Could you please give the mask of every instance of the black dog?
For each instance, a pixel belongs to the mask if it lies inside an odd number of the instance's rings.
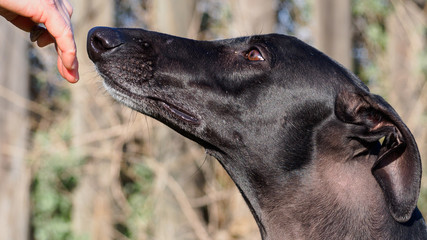
[[[381,97],[371,94],[366,86],[352,74],[319,51],[292,37],[274,34],[208,42],[191,40],[138,29],[93,28],[88,34],[88,54],[105,81],[105,86],[114,98],[131,108],[157,119],[206,148],[208,153],[216,157],[234,180],[254,215],[263,239],[427,239],[427,230],[424,220],[416,206],[420,188],[421,172],[421,161],[413,136],[394,110]]]

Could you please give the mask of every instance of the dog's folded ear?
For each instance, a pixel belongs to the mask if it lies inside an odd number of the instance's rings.
[[[399,222],[407,222],[411,217],[413,211],[416,207],[420,189],[421,179],[421,161],[418,149],[415,141],[409,130],[391,106],[380,97],[366,93],[354,93],[347,91],[343,91],[336,97],[335,108],[335,114],[342,121],[349,124],[349,137],[358,140],[366,146],[376,146],[374,152],[376,159],[372,167],[372,173],[377,181],[382,190],[390,212],[394,219]],[[380,140],[382,140],[381,146],[378,150]]]

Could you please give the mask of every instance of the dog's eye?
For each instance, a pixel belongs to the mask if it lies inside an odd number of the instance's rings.
[[[265,60],[260,52],[256,49],[254,49],[250,50],[247,54],[246,52],[245,58],[248,60],[253,61],[263,61]]]

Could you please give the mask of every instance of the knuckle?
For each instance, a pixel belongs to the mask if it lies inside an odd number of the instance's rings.
[[[55,5],[56,1],[54,0],[44,0],[45,3],[47,7],[54,8],[56,8],[56,3]]]
[[[63,28],[61,36],[62,37],[69,39],[73,39],[74,37],[73,31],[71,25],[70,25],[66,23],[63,26]]]
[[[71,5],[68,5],[68,9],[70,17],[73,15],[74,9]]]

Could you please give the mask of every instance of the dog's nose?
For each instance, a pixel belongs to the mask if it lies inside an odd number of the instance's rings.
[[[92,61],[97,61],[101,59],[103,53],[110,51],[118,47],[124,43],[124,41],[120,33],[117,29],[105,27],[96,27],[91,29],[88,33],[87,44],[87,50],[89,57]]]

